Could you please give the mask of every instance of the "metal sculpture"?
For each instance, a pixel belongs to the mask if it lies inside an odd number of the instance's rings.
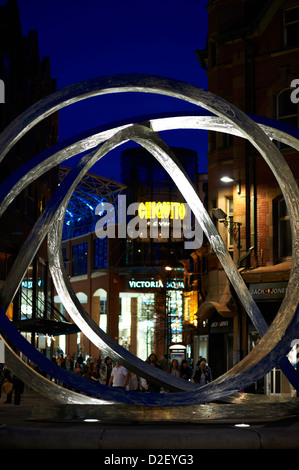
[[[160,77],[129,75],[106,77],[88,80],[65,88],[36,103],[8,126],[0,136],[0,161],[23,135],[39,122],[54,112],[80,100],[103,94],[122,92],[134,92],[157,93],[187,101],[207,110],[199,114],[156,117],[146,117],[150,127],[142,125],[145,117],[88,132],[57,145],[34,157],[13,173],[0,187],[0,216],[24,187],[54,166],[83,151],[90,150],[67,175],[33,228],[18,256],[10,272],[0,295],[0,329],[6,344],[6,357],[9,367],[26,382],[53,400],[70,403],[97,403],[110,402],[152,406],[182,406],[207,402],[225,397],[251,384],[279,365],[292,384],[299,390],[298,376],[286,357],[291,348],[291,341],[299,335],[298,308],[298,239],[298,188],[291,172],[281,154],[271,140],[275,138],[299,149],[299,140],[294,131],[277,129],[274,122],[256,122],[229,103],[211,93],[186,83]],[[61,254],[61,233],[65,210],[74,189],[92,165],[110,151],[128,140],[134,141],[150,151],[172,177],[199,222],[245,309],[261,337],[259,344],[243,360],[222,376],[204,387],[172,377],[140,360],[111,340],[92,320],[84,310],[74,294],[64,270]],[[272,170],[281,188],[289,212],[292,235],[293,259],[288,289],[277,316],[269,328],[252,298],[243,280],[235,266],[222,240],[191,183],[170,149],[155,132],[178,128],[191,128],[217,130],[246,138],[255,146]],[[132,370],[144,377],[163,385],[174,392],[166,396],[162,394],[139,394],[112,389],[97,383],[93,383],[59,368],[43,356],[23,338],[9,321],[5,314],[39,246],[47,234],[50,271],[57,291],[70,316],[88,338],[97,346]],[[89,395],[84,395],[63,388],[37,374],[14,353],[9,342],[42,369],[73,388]]]

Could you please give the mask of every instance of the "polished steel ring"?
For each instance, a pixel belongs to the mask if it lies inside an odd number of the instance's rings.
[[[26,382],[54,400],[78,403],[108,401],[151,406],[174,406],[211,401],[231,394],[249,385],[262,377],[274,367],[279,365],[292,384],[298,389],[297,374],[286,357],[291,347],[292,340],[298,336],[298,189],[291,171],[271,139],[286,141],[298,150],[298,137],[292,132],[284,132],[272,125],[257,123],[223,99],[192,85],[166,78],[147,76],[130,75],[106,77],[89,80],[65,88],[36,103],[7,127],[0,136],[0,161],[22,136],[37,123],[57,110],[83,99],[103,94],[122,92],[135,92],[156,93],[174,97],[195,104],[209,112],[199,114],[147,119],[151,127],[143,126],[139,119],[123,123],[77,137],[64,145],[60,144],[31,159],[0,186],[1,215],[20,191],[32,181],[55,165],[87,149],[92,149],[70,172],[55,193],[23,246],[8,276],[0,297],[2,309],[0,316],[0,326],[6,345],[6,356],[9,367]],[[61,233],[64,215],[69,200],[76,186],[93,164],[117,146],[129,140],[135,141],[151,152],[170,174],[199,222],[250,318],[262,337],[260,342],[250,354],[228,372],[211,383],[199,389],[195,384],[171,377],[164,372],[153,368],[113,342],[91,319],[78,301],[65,274],[61,257]],[[223,242],[190,182],[172,152],[155,131],[177,128],[211,129],[234,134],[248,139],[257,149],[271,168],[281,188],[289,212],[292,234],[292,267],[286,296],[272,325],[268,327],[227,251]],[[71,317],[89,339],[97,346],[135,372],[160,384],[177,393],[167,394],[137,394],[115,390],[100,384],[91,385],[81,378],[57,369],[27,342],[22,340],[21,336],[8,320],[5,314],[40,244],[48,233],[48,239],[50,271],[59,296]],[[35,373],[11,350],[6,338],[43,370],[74,388],[93,396],[89,397],[62,388]]]

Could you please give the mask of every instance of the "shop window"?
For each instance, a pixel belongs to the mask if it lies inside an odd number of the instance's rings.
[[[278,94],[276,98],[276,119],[284,124],[293,126],[293,127],[297,128],[298,116],[297,108],[297,104],[292,102],[291,98],[291,94],[294,89],[286,89]],[[284,149],[289,148],[286,144],[278,143],[277,144],[280,150]]]
[[[80,243],[82,244],[74,245],[72,250],[73,260],[73,265],[72,274],[73,276],[77,276],[87,274],[87,262],[88,248],[88,244],[86,243]]]
[[[299,7],[298,7],[291,9],[284,12],[284,43],[286,47],[294,47],[299,46]]]

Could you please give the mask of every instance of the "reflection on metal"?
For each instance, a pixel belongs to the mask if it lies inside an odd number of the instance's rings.
[[[299,403],[297,398],[270,396],[259,396],[248,394],[242,394],[232,398],[229,403],[225,402],[225,407],[222,402],[194,405],[181,406],[171,408],[165,407],[129,406],[117,403],[112,406],[78,405],[67,405],[51,403],[47,406],[40,404],[33,405],[31,419],[36,421],[57,422],[78,422],[89,419],[96,419],[102,424],[128,424],[139,423],[144,425],[164,422],[176,424],[217,423],[234,424],[245,423],[267,423],[298,415],[299,411]]]
[[[4,340],[9,340],[22,353],[50,375],[58,378],[71,387],[90,396],[83,399],[90,403],[103,400],[118,403],[151,406],[184,406],[209,402],[226,397],[251,384],[279,365],[292,384],[298,389],[298,376],[286,357],[291,348],[291,341],[299,335],[298,308],[298,269],[299,251],[298,222],[299,200],[296,182],[283,157],[271,140],[279,140],[299,150],[299,142],[296,134],[281,131],[271,122],[256,123],[232,105],[221,98],[192,85],[160,77],[129,75],[88,80],[61,90],[35,104],[8,126],[0,136],[0,161],[24,134],[40,121],[57,110],[83,99],[103,94],[122,92],[158,93],[190,102],[205,109],[201,114],[147,118],[147,126],[141,125],[145,118],[87,132],[38,155],[27,162],[6,180],[0,187],[0,216],[24,187],[54,166],[75,155],[91,149],[66,176],[30,233],[9,274],[1,293],[0,327]],[[94,163],[114,148],[131,139],[145,148],[157,159],[170,175],[186,200],[205,233],[246,311],[262,338],[254,350],[232,369],[211,383],[201,388],[194,384],[172,377],[140,360],[111,340],[92,320],[84,310],[72,290],[64,269],[61,253],[61,237],[63,221],[68,203],[75,189]],[[231,258],[222,240],[187,176],[174,155],[156,132],[178,128],[190,128],[214,130],[233,134],[246,138],[255,146],[272,170],[279,184],[288,208],[292,233],[293,260],[287,292],[279,311],[272,325],[268,327]],[[164,385],[175,393],[166,394],[142,394],[114,390],[98,383],[92,384],[79,377],[57,369],[25,340],[9,322],[5,314],[36,252],[47,234],[51,274],[57,291],[68,313],[86,336],[106,353],[120,360],[125,366],[143,376]],[[26,382],[52,399],[72,403],[82,403],[82,395],[60,387],[36,374],[13,352],[7,343],[8,366]]]

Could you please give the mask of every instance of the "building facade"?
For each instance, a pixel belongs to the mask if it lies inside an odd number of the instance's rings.
[[[146,360],[150,353],[155,352],[159,358],[166,356],[187,356],[188,349],[183,332],[184,316],[184,296],[186,267],[192,250],[185,248],[185,241],[193,242],[186,238],[182,223],[186,221],[186,209],[181,195],[170,177],[154,157],[142,148],[131,148],[123,152],[121,158],[121,184],[112,204],[100,206],[97,217],[92,218],[86,233],[80,233],[78,222],[73,225],[72,235],[66,227],[63,245],[67,269],[73,289],[94,321],[114,340],[142,359]],[[197,172],[197,152],[175,147],[174,152],[187,172],[196,187],[203,187]],[[67,338],[66,350],[72,354],[80,353],[94,357],[98,356],[98,350],[81,333],[81,337],[72,335]],[[195,240],[194,222],[190,216],[191,237]]]
[[[285,0],[266,1],[261,5],[258,1],[212,0],[208,2],[208,34],[206,48],[196,52],[200,63],[207,73],[209,90],[231,102],[245,113],[274,119],[298,129],[298,100],[292,100],[293,80],[299,77],[299,9],[297,1]],[[281,191],[269,167],[251,144],[242,138],[214,132],[209,132],[208,168],[209,180],[209,211],[235,262],[243,278],[268,324],[273,321],[283,298],[289,276],[291,263],[291,237],[287,211]],[[202,296],[204,300],[198,309],[198,320],[200,328],[205,327],[205,336],[201,330],[198,341],[205,342],[208,359],[216,377],[222,374],[249,352],[259,340],[259,336],[236,297],[222,267],[213,252],[208,248],[206,285]],[[277,368],[266,380],[254,385],[255,390],[277,393],[290,393],[290,385]],[[297,180],[299,175],[296,151],[277,142],[278,146]]]
[[[49,57],[40,58],[37,31],[30,31],[26,38],[22,33],[17,0],[8,0],[5,5],[0,6],[0,76],[5,86],[5,100],[0,106],[0,128],[1,132],[14,119],[36,102],[56,90],[56,80],[52,78]],[[57,314],[53,301],[54,290],[48,270],[46,242],[42,244],[31,263],[7,313],[15,325],[30,342],[45,354],[49,351],[49,342],[54,336],[77,330],[66,319]],[[58,170],[54,167],[28,186],[16,198],[1,218],[0,243],[0,289],[4,283],[20,249],[58,185]],[[0,184],[31,158],[58,142],[58,114],[54,113],[27,133],[10,151],[1,163]]]

